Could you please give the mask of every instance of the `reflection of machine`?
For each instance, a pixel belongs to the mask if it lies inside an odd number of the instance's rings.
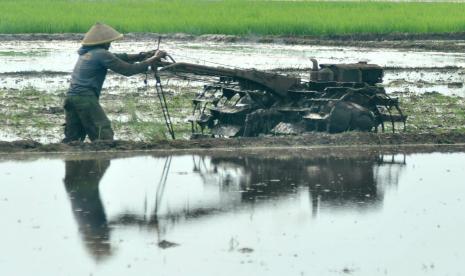
[[[227,191],[236,192],[240,191],[245,184],[250,182],[250,173],[246,171],[245,167],[239,164],[231,163],[226,164],[226,166],[218,166],[212,162],[212,158],[205,156],[193,156],[194,169],[193,172],[199,174],[203,181],[205,185],[209,185],[214,186],[219,188],[223,191]]]
[[[378,204],[383,198],[383,190],[379,189],[377,180],[386,180],[374,173],[380,172],[385,165],[382,155],[374,155],[340,158],[342,157],[327,157],[323,156],[317,157],[271,157],[265,158],[258,156],[246,157],[239,159],[232,157],[212,157],[212,164],[216,167],[221,167],[242,166],[249,176],[248,181],[243,185],[242,201],[255,201],[260,198],[283,196],[294,193],[298,187],[308,187],[315,212],[318,204],[326,204],[332,208],[351,205],[365,208],[369,205]],[[397,162],[389,162],[390,173],[397,175],[393,180],[397,180],[400,168],[406,160]]]
[[[64,182],[84,242],[94,258],[99,259],[112,253],[110,242],[110,231],[115,226],[143,226],[157,232],[160,248],[170,243],[162,239],[168,231],[188,220],[212,217],[222,213],[242,210],[271,201],[278,203],[283,199],[291,200],[297,196],[309,197],[314,215],[319,209],[350,208],[360,208],[369,209],[379,205],[384,196],[380,181],[384,181],[383,185],[396,185],[399,169],[406,161],[389,160],[387,169],[382,155],[365,153],[359,156],[340,157],[317,154],[292,155],[276,153],[276,155],[262,154],[216,153],[214,157],[206,156],[188,156],[157,158],[157,162],[164,164],[157,174],[160,179],[149,183],[132,178],[122,190],[127,193],[112,196],[114,201],[109,200],[105,193],[115,193],[115,183],[107,190],[101,188],[100,181],[107,170],[110,164],[110,160],[66,160],[66,174]],[[178,170],[192,164],[194,170],[190,173]],[[384,178],[385,172],[389,172],[390,178]],[[135,207],[145,205],[145,210]],[[138,168],[139,176],[142,171]],[[153,167],[147,167],[153,171]],[[125,205],[121,205],[124,199]],[[180,165],[176,167],[178,161]]]

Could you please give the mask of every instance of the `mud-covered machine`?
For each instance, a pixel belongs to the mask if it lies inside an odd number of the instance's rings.
[[[389,123],[389,131],[395,131],[397,122],[405,129],[406,116],[402,112],[397,98],[391,98],[379,84],[382,83],[383,71],[380,66],[361,62],[352,64],[322,64],[318,66],[317,61],[312,58],[313,66],[307,83],[299,78],[251,69],[238,69],[183,63],[173,63],[158,70],[182,76],[196,75],[213,77],[211,82],[205,85],[203,90],[193,100],[193,113],[188,119],[192,126],[193,137],[211,136],[218,137],[258,136],[264,134],[299,134],[311,131],[321,131],[336,133],[353,130],[364,131],[385,131]]]

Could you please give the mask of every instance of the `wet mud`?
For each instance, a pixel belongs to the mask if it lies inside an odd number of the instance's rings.
[[[311,133],[300,136],[272,137],[242,138],[227,139],[223,138],[213,138],[193,140],[162,140],[154,142],[114,141],[102,141],[91,143],[87,143],[75,142],[67,144],[57,143],[50,143],[44,144],[33,141],[24,141],[0,142],[0,153],[43,152],[84,152],[107,151],[145,151],[162,150],[231,149],[278,148],[321,147],[325,148],[334,147],[356,147],[356,148],[384,146],[396,148],[404,146],[409,147],[423,147],[430,148],[439,147],[443,145],[457,145],[459,148],[465,144],[465,134],[459,132],[444,133],[440,134],[426,133],[398,133],[394,134],[384,133],[372,133],[349,132],[340,134]]]
[[[125,39],[129,41],[151,40],[155,41],[160,37],[166,40],[189,42],[195,41],[200,42],[224,42],[229,43],[248,42],[266,44],[272,44],[276,43],[292,45],[316,45],[339,46],[368,47],[375,47],[405,49],[419,49],[439,51],[447,51],[464,52],[465,38],[465,33],[461,32],[455,33],[427,33],[421,34],[401,33],[379,34],[359,34],[337,35],[313,36],[246,36],[224,35],[201,35],[197,36],[183,33],[171,34],[143,33],[131,33],[125,34]],[[38,40],[51,41],[67,41],[72,40],[79,41],[83,39],[83,34],[71,33],[65,33],[61,34],[0,34],[0,41],[34,41]]]

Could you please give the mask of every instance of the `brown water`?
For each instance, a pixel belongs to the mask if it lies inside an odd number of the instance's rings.
[[[303,149],[244,153],[232,151],[202,154],[118,156],[105,155],[27,156],[2,156],[0,160],[0,215],[3,221],[0,233],[0,275],[341,275],[463,275],[465,217],[464,153],[392,154],[356,152],[349,156],[329,152],[317,153]]]

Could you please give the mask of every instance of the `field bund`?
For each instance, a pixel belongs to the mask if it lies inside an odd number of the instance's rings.
[[[0,33],[10,34],[15,33],[81,33],[87,31],[89,27],[97,21],[106,22],[122,32],[141,32],[207,34],[262,35],[311,35],[315,36],[349,34],[384,34],[396,32],[407,33],[442,33],[461,32],[465,30],[465,3],[423,2],[364,2],[288,1],[246,1],[242,0],[224,1],[159,1],[155,0],[135,1],[127,0],[105,1],[89,1],[79,0],[75,1],[59,0],[32,1],[20,0],[10,1],[1,1]]]

